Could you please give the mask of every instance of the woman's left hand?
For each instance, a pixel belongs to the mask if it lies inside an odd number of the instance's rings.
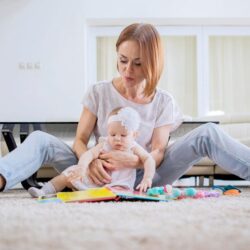
[[[99,159],[103,160],[102,161],[103,166],[112,171],[121,169],[125,167],[137,168],[139,166],[140,162],[139,157],[136,155],[132,153],[123,151],[115,150],[114,150],[107,153],[103,153],[99,155]]]

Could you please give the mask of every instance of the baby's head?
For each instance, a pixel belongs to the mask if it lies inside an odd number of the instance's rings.
[[[112,148],[118,150],[126,150],[130,148],[135,139],[137,135],[140,123],[140,117],[137,111],[132,108],[128,107],[124,107],[126,108],[119,108],[115,109],[111,112],[109,116],[107,125],[108,129],[108,141]]]

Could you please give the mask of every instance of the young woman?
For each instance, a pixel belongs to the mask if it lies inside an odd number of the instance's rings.
[[[117,107],[129,106],[137,110],[142,119],[140,133],[137,142],[150,152],[156,163],[157,169],[153,181],[153,185],[171,184],[182,175],[193,165],[199,161],[202,157],[207,156],[224,169],[246,180],[250,180],[250,149],[239,143],[221,130],[217,125],[208,123],[197,128],[168,146],[169,133],[177,128],[182,121],[182,116],[172,96],[168,93],[156,88],[163,68],[163,55],[160,38],[156,29],[151,24],[131,24],[121,32],[116,44],[117,56],[117,66],[120,76],[113,79],[95,84],[90,88],[83,101],[83,109],[78,126],[74,145],[72,149],[58,139],[48,134],[41,132],[34,132],[16,149],[0,160],[0,187],[5,190],[30,176],[40,168],[43,163],[52,163],[60,173],[70,165],[76,165],[81,156],[87,149],[87,144],[93,132],[97,141],[100,136],[106,136],[107,132],[105,127],[110,111]],[[101,155],[90,164],[88,174],[91,181],[98,185],[103,185],[111,182],[110,171],[120,169],[124,165],[137,169],[136,187],[143,177],[143,164],[136,155],[116,150]]]

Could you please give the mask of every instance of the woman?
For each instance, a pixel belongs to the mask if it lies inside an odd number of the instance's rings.
[[[160,38],[156,29],[151,24],[132,24],[124,29],[121,33],[116,44],[118,57],[117,66],[120,76],[111,81],[103,82],[94,85],[90,88],[83,101],[83,109],[78,126],[75,141],[72,149],[56,138],[43,132],[34,132],[16,149],[0,160],[0,188],[6,190],[14,185],[30,176],[39,169],[43,163],[52,163],[60,173],[69,166],[77,164],[79,158],[87,149],[87,144],[93,131],[97,141],[99,136],[106,136],[106,129],[104,125],[111,110],[117,107],[129,106],[137,110],[142,118],[142,124],[137,142],[150,152],[156,163],[157,167],[156,174],[153,181],[153,185],[171,184],[203,157],[207,156],[226,170],[244,179],[250,180],[250,149],[236,141],[222,131],[218,126],[209,123],[201,126],[179,139],[170,146],[167,145],[170,132],[176,129],[182,121],[182,116],[172,96],[166,92],[156,89],[163,67],[163,55]],[[113,151],[102,155],[91,163],[88,174],[91,181],[99,186],[112,182],[108,171],[117,170],[125,165],[137,169],[136,187],[143,177],[142,164],[135,155],[119,151]]]

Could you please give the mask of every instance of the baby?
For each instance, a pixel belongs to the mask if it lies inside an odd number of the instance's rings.
[[[77,165],[70,166],[59,175],[55,177],[40,189],[31,186],[28,191],[32,197],[37,197],[55,193],[61,191],[66,187],[76,190],[85,190],[89,188],[95,188],[99,186],[92,183],[86,174],[90,163],[95,159],[97,159],[101,153],[107,152],[113,150],[127,151],[137,155],[143,164],[144,168],[144,175],[140,184],[136,187],[140,192],[145,191],[152,186],[152,181],[155,171],[156,166],[153,157],[141,146],[135,141],[140,124],[140,117],[136,110],[129,107],[117,108],[110,113],[107,123],[108,135],[107,137],[100,137],[97,145],[82,154]],[[117,170],[111,172],[111,183],[105,185],[105,186],[114,188],[134,190],[133,189],[136,177],[136,169],[128,168],[125,165],[124,168]]]

